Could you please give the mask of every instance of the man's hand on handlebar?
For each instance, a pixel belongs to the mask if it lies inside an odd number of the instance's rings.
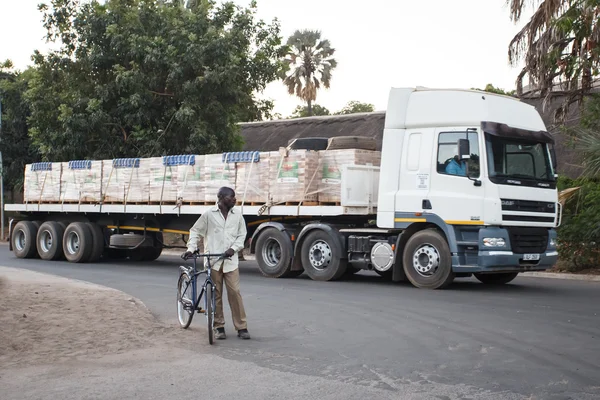
[[[193,256],[194,254],[194,252],[188,251],[186,251],[182,256],[183,259],[187,259]]]
[[[235,251],[233,249],[229,248],[229,249],[225,251],[224,256],[224,257],[229,258],[231,258],[235,253]]]

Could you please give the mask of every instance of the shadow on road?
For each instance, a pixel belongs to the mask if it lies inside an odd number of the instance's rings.
[[[518,293],[522,292],[546,294],[556,294],[561,292],[559,287],[540,284],[540,280],[530,281],[526,281],[533,278],[518,278],[514,281],[508,284],[502,285],[492,285],[482,284],[474,278],[458,278],[443,291],[472,292],[499,293]],[[380,287],[397,287],[418,290],[422,290],[414,287],[408,281],[404,282],[393,282],[381,277],[374,272],[366,271],[362,271],[356,274],[345,276],[340,282],[314,282],[315,285],[324,284],[334,284],[341,283],[345,284],[376,285]],[[186,261],[181,260],[178,256],[172,255],[166,255],[155,261],[151,262],[141,262],[126,260],[117,261],[131,268],[167,268],[175,270],[180,265],[185,265]],[[263,276],[258,269],[254,261],[240,261],[240,271],[242,275],[264,279],[272,279]],[[309,282],[313,282],[305,273],[300,276],[288,279],[284,278],[279,278],[280,281]],[[107,260],[99,263],[109,265],[117,260]]]

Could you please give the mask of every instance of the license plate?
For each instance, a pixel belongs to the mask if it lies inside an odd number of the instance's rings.
[[[536,261],[540,259],[540,255],[538,254],[524,254],[524,255],[523,259],[526,261]]]

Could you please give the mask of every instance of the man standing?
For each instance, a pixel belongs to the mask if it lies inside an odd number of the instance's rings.
[[[222,295],[224,280],[226,286],[229,304],[232,314],[233,323],[239,337],[243,339],[250,339],[250,335],[247,329],[246,316],[240,290],[240,282],[237,253],[243,250],[245,238],[247,233],[245,221],[241,213],[234,209],[236,199],[234,190],[228,187],[221,187],[218,192],[218,201],[217,206],[213,207],[202,215],[190,230],[190,235],[187,245],[187,257],[197,250],[197,242],[201,236],[204,240],[205,251],[214,254],[224,254],[230,258],[214,264],[211,275],[214,283],[216,305],[214,323],[216,339],[226,339]]]

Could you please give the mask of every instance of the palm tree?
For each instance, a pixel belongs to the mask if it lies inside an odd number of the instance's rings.
[[[509,6],[512,20],[518,23],[525,7],[530,5],[538,7],[530,20],[512,40],[509,46],[509,61],[513,66],[522,61],[526,64],[517,79],[517,93],[520,97],[523,93],[523,79],[527,75],[530,85],[548,100],[555,89],[555,85],[560,82],[559,91],[566,95],[566,99],[555,115],[558,119],[563,119],[571,103],[582,100],[584,94],[591,90],[594,78],[600,67],[600,25],[598,18],[600,7],[598,0],[506,0]]]
[[[336,60],[332,57],[335,51],[328,40],[322,40],[320,31],[298,30],[287,40],[288,52],[285,57],[284,61],[286,68],[284,74],[283,83],[287,86],[289,94],[297,96],[307,103],[308,115],[312,115],[312,103],[316,100],[317,92],[322,86],[326,88],[330,88],[331,73],[337,64]]]

